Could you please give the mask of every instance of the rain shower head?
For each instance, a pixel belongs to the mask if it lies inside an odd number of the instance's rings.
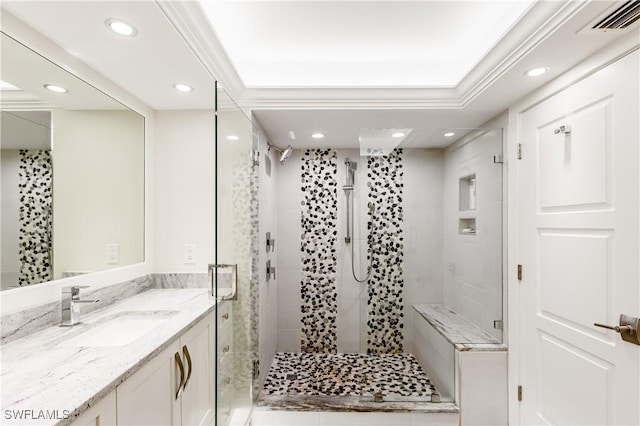
[[[291,155],[293,150],[292,146],[290,145],[289,145],[283,150],[285,151],[281,151],[281,155],[279,161],[282,164],[284,164]]]
[[[279,162],[280,162],[283,166],[290,156],[291,156],[293,149],[291,145],[288,145],[285,149],[281,149],[273,145],[269,142],[267,142],[268,146],[268,151],[272,148],[279,152],[280,154]]]

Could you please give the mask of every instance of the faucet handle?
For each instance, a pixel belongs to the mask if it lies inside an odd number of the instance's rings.
[[[79,294],[80,289],[89,288],[89,286],[81,285],[77,285],[73,286],[67,286],[62,288],[62,292],[65,293],[69,293],[72,295],[70,296],[75,296]]]

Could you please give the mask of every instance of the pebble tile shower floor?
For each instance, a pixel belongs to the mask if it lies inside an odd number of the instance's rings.
[[[374,401],[376,394],[385,401],[439,402],[439,396],[437,390],[412,354],[330,354],[308,353],[277,353],[267,376],[264,387],[261,393],[261,397],[280,396],[298,396],[302,398],[318,396],[337,397],[358,397],[364,401]]]

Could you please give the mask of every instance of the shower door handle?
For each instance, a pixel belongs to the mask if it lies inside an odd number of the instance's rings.
[[[231,269],[231,290],[229,294],[226,294],[220,297],[220,300],[223,301],[229,300],[233,301],[237,300],[237,264],[208,264],[208,270],[209,280],[211,287],[211,295],[215,297],[215,290],[216,286],[218,269],[227,268]]]

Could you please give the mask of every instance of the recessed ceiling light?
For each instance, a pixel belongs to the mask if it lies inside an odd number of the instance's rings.
[[[384,156],[386,153],[384,149],[380,148],[369,148],[368,147],[367,152],[370,156]]]
[[[550,69],[547,67],[538,67],[527,71],[525,75],[529,77],[536,77],[544,74]]]
[[[312,138],[317,139],[321,139],[325,137],[326,136],[322,133],[318,132],[312,134]]]
[[[448,132],[443,135],[446,137],[451,137],[455,135],[455,133],[453,132]]]
[[[138,34],[138,30],[132,25],[127,22],[120,19],[110,18],[104,21],[107,28],[116,33],[120,35],[132,37],[136,36]]]
[[[175,83],[173,86],[175,89],[181,92],[186,93],[191,92],[194,90],[192,86],[182,83]]]
[[[295,140],[296,138],[295,132],[293,131],[289,131],[288,133],[291,140]]]
[[[225,138],[228,140],[235,141],[239,140],[239,137],[235,135],[229,135]]]
[[[405,136],[405,133],[401,132],[396,132],[391,135],[394,138],[400,138]]]
[[[67,89],[56,85],[50,84],[46,84],[42,87],[44,87],[49,90],[56,93],[67,93],[68,91]]]

